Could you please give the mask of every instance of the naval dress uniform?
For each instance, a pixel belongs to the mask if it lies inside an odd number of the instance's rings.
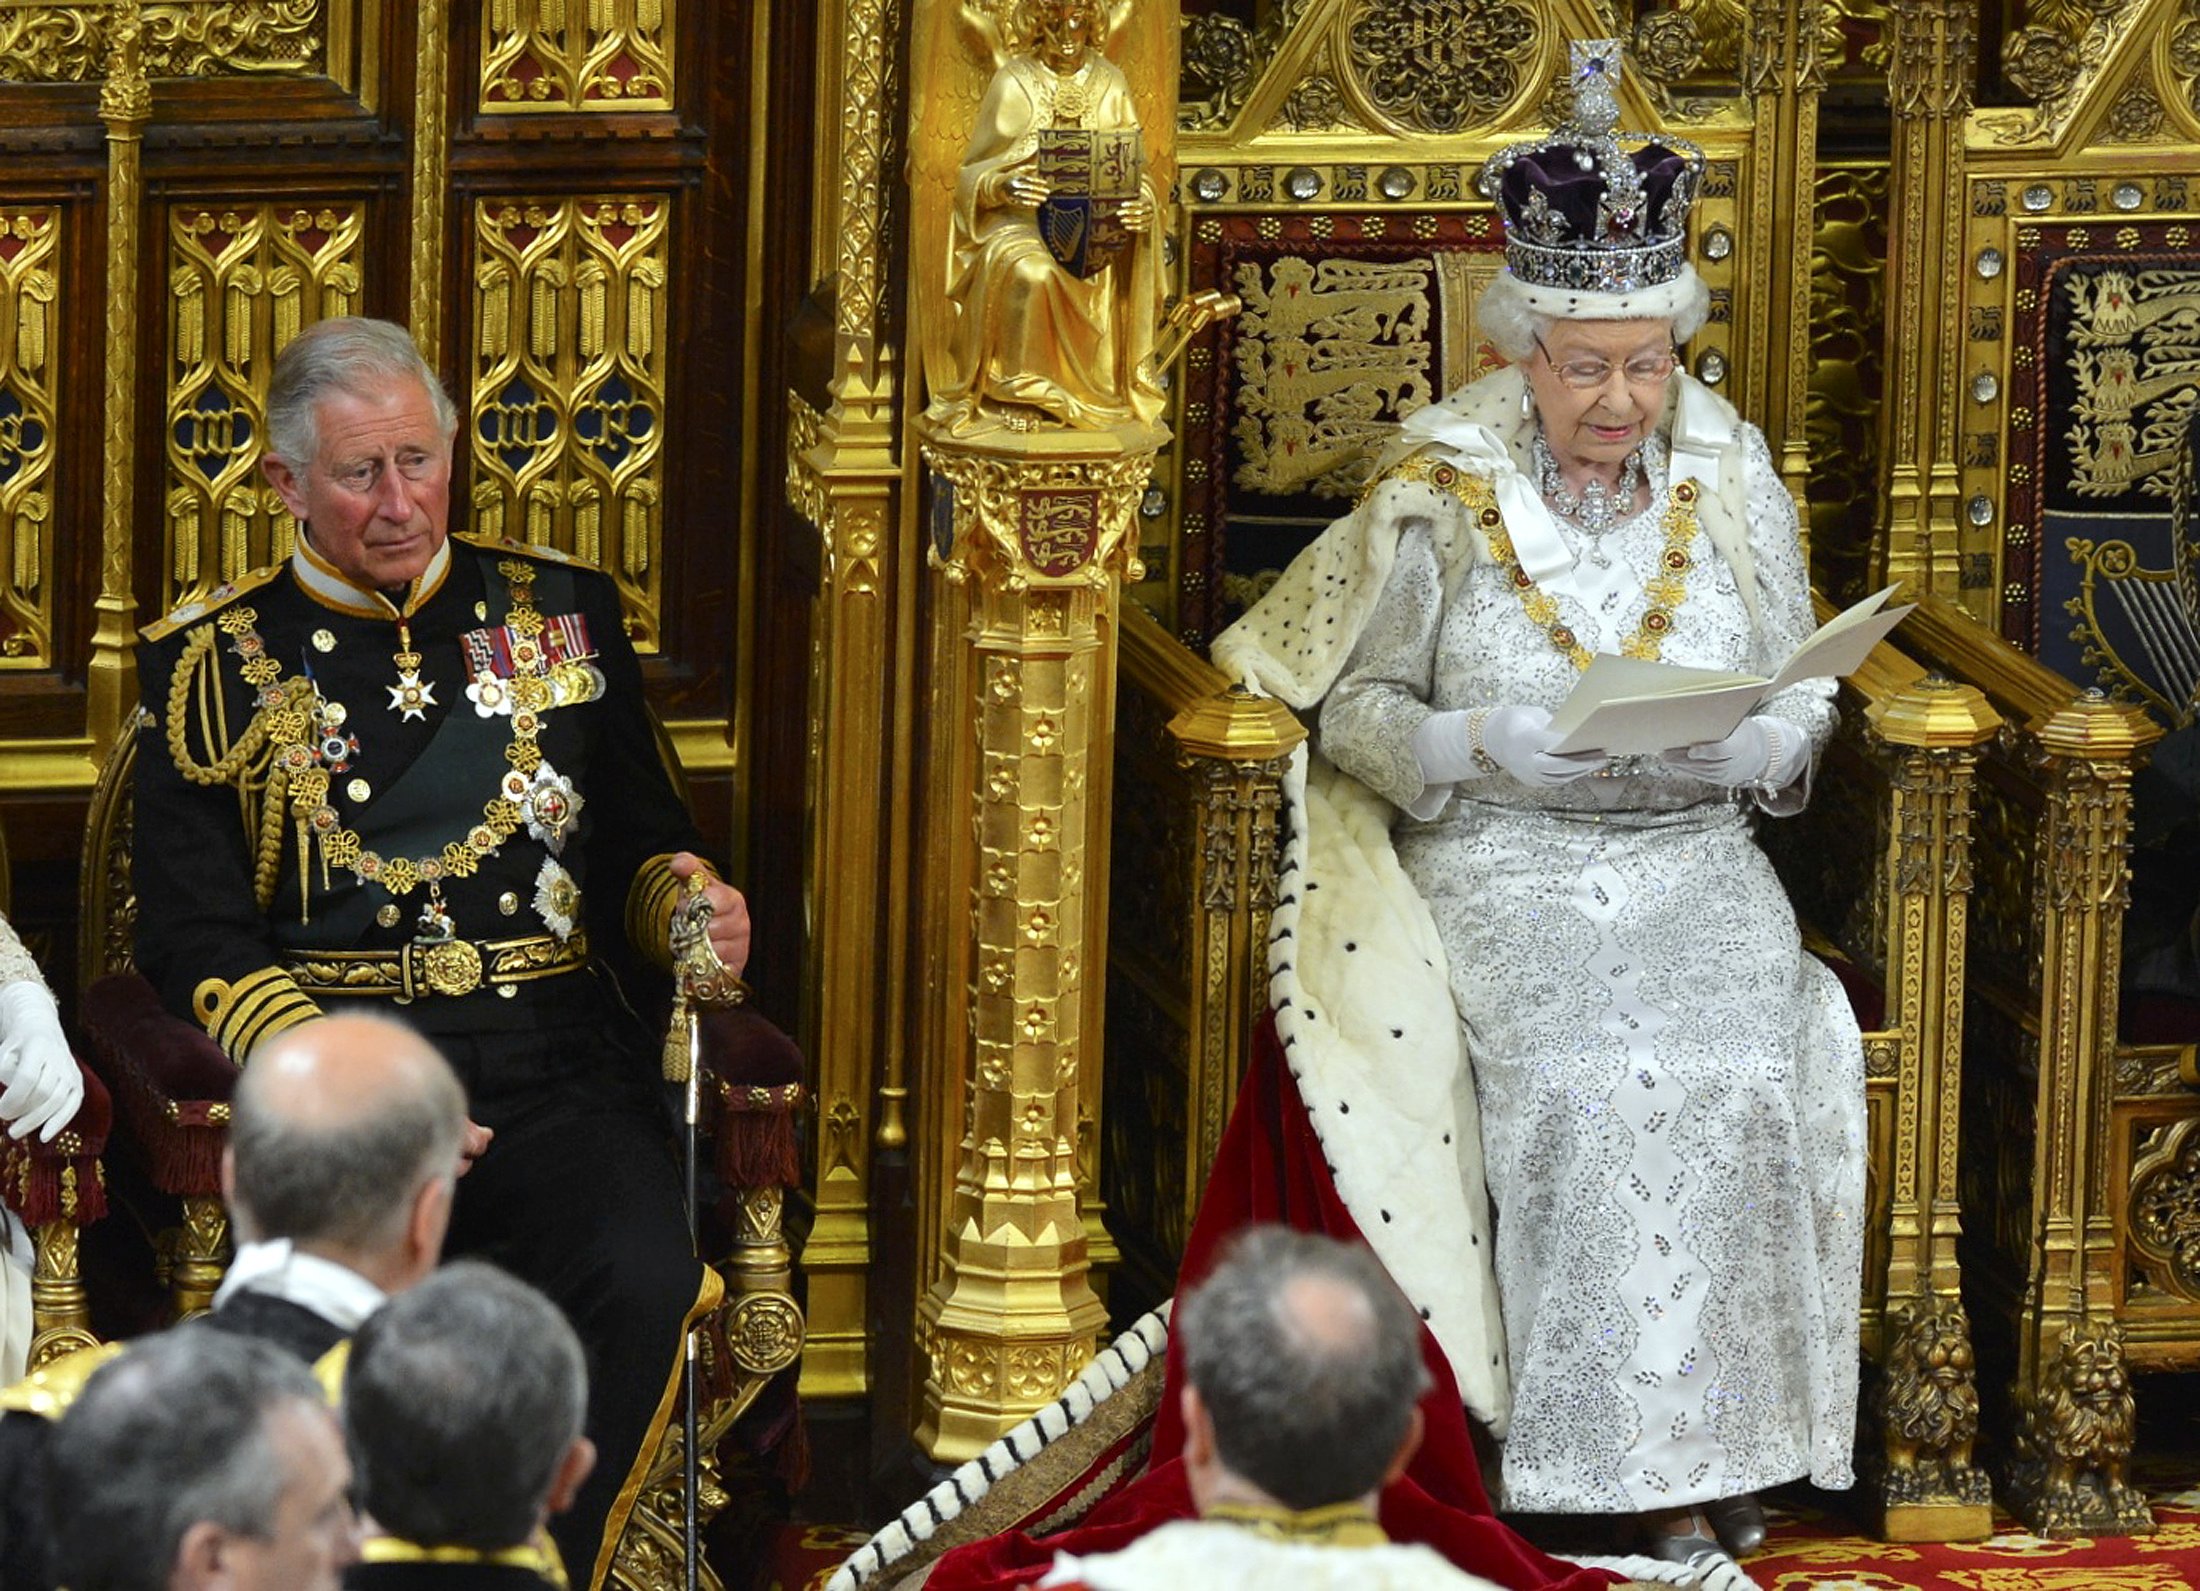
[[[662,765],[612,582],[543,548],[453,536],[402,594],[360,590],[301,540],[290,561],[251,573],[144,631],[134,854],[138,965],[172,1011],[196,1021],[241,1065],[271,1036],[321,1013],[370,1009],[416,1027],[449,1058],[494,1143],[459,1183],[447,1253],[480,1256],[539,1286],[563,1308],[588,1350],[596,1473],[554,1532],[577,1586],[600,1583],[672,1404],[684,1325],[717,1300],[718,1282],[693,1256],[659,1077],[658,1046],[623,994],[618,965],[667,964],[673,854],[701,843]]]

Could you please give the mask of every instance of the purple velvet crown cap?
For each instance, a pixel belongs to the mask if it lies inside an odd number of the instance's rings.
[[[1603,161],[1610,144],[1549,143],[1518,152],[1500,173],[1497,196],[1508,235],[1553,247],[1631,247],[1683,237],[1695,187],[1694,164],[1684,153],[1654,141],[1627,153],[1639,180],[1639,197],[1630,195],[1605,209],[1610,186]]]

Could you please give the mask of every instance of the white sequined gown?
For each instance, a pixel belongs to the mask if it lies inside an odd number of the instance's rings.
[[[1411,738],[1431,710],[1520,703],[1557,708],[1578,675],[1481,547],[1451,595],[1426,527],[1408,521],[1380,603],[1320,715],[1325,753],[1404,810],[1394,836],[1402,866],[1429,902],[1447,952],[1479,1095],[1514,1405],[1502,1462],[1505,1506],[1526,1512],[1635,1512],[1726,1496],[1808,1475],[1823,1486],[1848,1486],[1856,1391],[1863,1184],[1863,1084],[1860,1033],[1834,976],[1801,950],[1793,911],[1752,833],[1754,804],[1643,759],[1557,789],[1531,789],[1501,773],[1446,789],[1425,789]],[[1759,433],[1744,433],[1751,543],[1766,634],[1757,645],[1730,570],[1699,529],[1688,586],[1661,654],[1667,662],[1769,672],[1813,629],[1794,511]],[[1617,650],[1643,613],[1642,578],[1661,552],[1667,481],[1663,452],[1650,447],[1651,506],[1604,535],[1602,570],[1586,537],[1561,523],[1578,559],[1560,615],[1591,650]],[[1765,707],[1824,741],[1833,721],[1830,681],[1788,690]],[[1766,803],[1778,811],[1800,805],[1801,783]]]

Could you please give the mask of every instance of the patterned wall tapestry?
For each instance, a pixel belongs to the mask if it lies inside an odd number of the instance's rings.
[[[1219,282],[1244,298],[1244,313],[1196,343],[1187,360],[1186,439],[1197,451],[1185,461],[1185,560],[1178,629],[1201,645],[1257,596],[1297,551],[1352,505],[1379,449],[1399,420],[1500,362],[1473,334],[1473,301],[1503,261],[1494,223],[1487,215],[1235,215],[1200,219],[1194,234],[1192,280]]]
[[[2008,591],[2030,587],[2035,600],[2005,608],[2005,631],[2066,675],[2147,704],[2167,720],[2186,721],[2200,686],[2200,529],[2190,514],[2194,445],[2200,437],[2200,272],[2189,250],[2192,229],[2182,224],[2041,227],[2031,246],[2020,245],[2011,433]]]

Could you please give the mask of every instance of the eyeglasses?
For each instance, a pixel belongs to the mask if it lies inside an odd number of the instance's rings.
[[[1640,355],[1617,366],[1603,359],[1580,359],[1558,362],[1539,336],[1536,341],[1546,360],[1561,382],[1570,389],[1586,391],[1601,388],[1608,383],[1616,368],[1628,385],[1649,386],[1662,382],[1672,373],[1678,361],[1677,352],[1670,348],[1656,354]]]

